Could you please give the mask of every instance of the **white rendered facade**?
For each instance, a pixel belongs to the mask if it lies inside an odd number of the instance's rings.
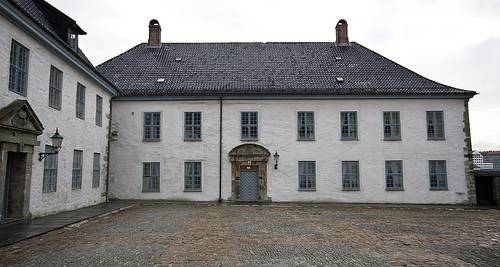
[[[384,203],[466,203],[469,199],[464,164],[465,133],[464,114],[465,108],[463,99],[358,99],[272,100],[224,100],[222,120],[222,200],[231,200],[231,164],[228,153],[240,144],[253,143],[260,145],[273,154],[276,150],[280,156],[278,169],[273,168],[274,162],[271,157],[267,164],[267,196],[274,201]],[[124,199],[157,199],[203,201],[217,201],[219,194],[219,100],[191,101],[159,101],[131,100],[133,101],[113,101],[113,128],[117,135],[116,140],[111,143],[110,197]],[[183,164],[189,161],[202,161],[202,192],[183,192],[184,169]],[[385,180],[385,160],[403,160],[403,191],[387,191]],[[160,162],[160,191],[153,193],[142,192],[142,162]],[[259,139],[253,142],[242,141],[240,137],[240,114],[244,111],[256,111],[259,115],[258,127]],[[183,132],[184,112],[202,112],[202,140],[198,142],[184,141]],[[143,112],[161,112],[161,142],[143,142]],[[316,190],[305,192],[298,189],[298,161],[316,161]],[[297,111],[313,111],[315,118],[315,141],[297,141]],[[429,160],[446,160],[448,190],[430,190],[429,173]],[[343,191],[341,161],[359,161],[360,191]],[[444,112],[445,140],[427,140],[426,111],[437,111]],[[341,140],[340,111],[358,111],[358,140],[348,141]],[[400,111],[401,141],[384,141],[383,111]]]
[[[39,145],[34,147],[32,162],[31,187],[29,195],[29,213],[34,217],[75,209],[103,202],[105,198],[105,181],[107,166],[107,136],[109,124],[109,113],[111,94],[86,73],[77,67],[63,55],[57,52],[40,39],[43,33],[33,33],[15,24],[5,16],[0,15],[0,67],[0,109],[17,99],[27,100],[43,125],[44,129],[43,133],[38,137]],[[26,97],[9,90],[9,67],[11,48],[11,43],[14,40],[29,49],[27,88]],[[45,145],[51,145],[50,137],[54,134],[56,127],[64,138],[61,150],[58,155],[57,188],[56,192],[42,193],[44,161],[38,161],[38,152],[45,152]],[[49,82],[51,65],[63,72],[61,111],[49,106]],[[82,186],[80,190],[71,190],[73,153],[75,149],[83,151]],[[85,100],[85,120],[80,119],[75,116],[75,106],[77,82],[86,87]],[[100,153],[101,157],[100,164],[100,187],[92,188],[93,153]],[[96,110],[96,95],[102,96],[103,107],[102,126],[97,126],[95,122]],[[2,160],[6,159],[7,151],[2,151]]]

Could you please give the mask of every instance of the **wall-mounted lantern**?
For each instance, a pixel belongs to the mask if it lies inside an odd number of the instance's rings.
[[[273,154],[273,157],[275,162],[274,169],[278,169],[278,163],[280,155],[279,155],[277,151]]]
[[[51,152],[39,153],[39,161],[41,161],[46,157],[49,155],[59,154],[57,153],[60,151],[63,138],[59,133],[57,128],[56,127],[56,131],[54,134],[51,138],[52,142],[52,146],[55,150],[55,152]]]

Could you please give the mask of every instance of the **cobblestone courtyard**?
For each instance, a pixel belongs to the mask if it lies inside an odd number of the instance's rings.
[[[217,266],[291,265],[384,266],[397,265],[474,266],[500,266],[500,210],[470,210],[439,208],[372,207],[333,205],[302,205],[290,204],[258,206],[232,205],[156,204],[146,203],[117,214],[95,219],[6,247],[0,249],[0,265],[37,266],[109,266],[118,265],[137,266],[200,265]]]

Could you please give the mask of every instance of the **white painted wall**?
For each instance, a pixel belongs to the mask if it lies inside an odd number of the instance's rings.
[[[223,123],[223,198],[227,199],[231,195],[229,151],[236,146],[242,144],[240,140],[240,111],[259,111],[259,142],[254,142],[265,147],[273,154],[276,150],[281,155],[278,170],[274,170],[272,158],[268,164],[268,195],[275,201],[323,201],[346,202],[411,203],[463,203],[467,198],[463,150],[464,145],[463,120],[464,105],[463,100],[443,99],[385,100],[259,100],[246,101],[224,100]],[[114,197],[130,199],[216,200],[218,196],[218,122],[219,101],[114,101],[113,106],[113,124],[118,124],[119,136],[117,141],[112,142],[111,151],[110,189]],[[183,193],[183,161],[193,159],[202,160],[204,168],[202,193]],[[146,111],[162,111],[162,141],[158,143],[142,143],[142,114]],[[161,193],[142,193],[142,161],[161,161]],[[428,160],[447,160],[449,191],[429,191]],[[183,142],[183,115],[184,111],[199,111],[203,113],[202,142]],[[343,192],[341,181],[341,160],[358,160],[360,164],[360,192]],[[317,190],[313,192],[298,192],[298,162],[303,160],[317,161]],[[385,160],[403,160],[404,182],[405,191],[389,192],[385,190]],[[446,141],[428,141],[426,130],[426,110],[444,110]],[[315,111],[316,141],[297,141],[296,111]],[[382,111],[400,111],[402,132],[402,141],[383,141]],[[359,141],[340,141],[340,111],[358,111]]]
[[[106,156],[107,134],[110,95],[86,76],[49,50],[39,42],[11,23],[0,15],[0,107],[7,105],[16,99],[27,99],[45,128],[43,134],[39,136],[40,146],[36,147],[33,162],[30,202],[30,212],[35,216],[41,216],[66,210],[70,210],[102,202],[103,198],[100,194],[105,191],[104,180],[106,173],[105,160]],[[8,90],[10,53],[12,39],[14,39],[29,49],[29,61],[27,98]],[[51,144],[50,136],[55,132],[56,126],[64,139],[61,151],[59,152],[57,188],[57,193],[42,193],[43,163],[38,161],[38,153],[43,152],[46,144]],[[49,75],[51,64],[63,71],[62,110],[57,110],[48,106],[49,96]],[[72,164],[74,149],[84,150],[82,181],[82,190],[71,190]],[[75,115],[76,89],[78,81],[86,86],[86,99],[85,120],[78,119]],[[92,173],[93,153],[101,153],[101,182],[99,188],[91,188],[92,182]],[[95,126],[95,102],[96,94],[103,96],[103,127]]]

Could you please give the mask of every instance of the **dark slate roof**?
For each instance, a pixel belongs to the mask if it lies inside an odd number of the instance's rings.
[[[67,43],[67,31],[68,27],[73,28],[77,34],[86,34],[86,32],[72,19],[45,1],[41,0],[8,0],[12,4],[25,15],[60,43],[72,52],[74,51]],[[93,65],[80,48],[75,54],[84,62],[93,67]]]
[[[281,43],[271,42],[269,43],[163,43],[160,48],[153,48],[144,43],[136,46],[120,55],[101,64],[97,68],[104,76],[118,87],[122,95],[129,96],[241,96],[264,95],[455,95],[467,97],[473,96],[475,92],[455,88],[432,81],[411,71],[404,67],[354,42],[347,46],[340,46],[327,42],[289,42]],[[166,82],[158,83],[157,78],[164,78]],[[343,78],[343,82],[338,82],[337,77]]]

